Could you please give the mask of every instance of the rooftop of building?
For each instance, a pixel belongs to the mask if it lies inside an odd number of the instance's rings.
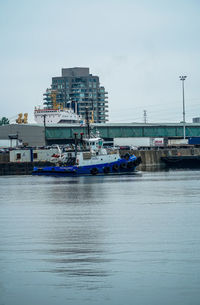
[[[73,68],[62,68],[62,77],[80,77],[87,76],[91,75],[89,73],[89,68],[87,67],[75,67]]]

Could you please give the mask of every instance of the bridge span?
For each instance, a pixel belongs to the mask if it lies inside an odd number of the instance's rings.
[[[179,138],[183,137],[183,123],[151,123],[147,124],[141,123],[108,123],[106,124],[92,124],[93,131],[98,130],[101,136],[105,139],[110,139],[122,137],[151,137],[155,138],[158,137],[175,138]],[[55,125],[46,127],[46,138],[49,143],[58,140],[59,143],[67,139],[69,140],[74,138],[74,133],[78,133],[85,132],[85,128],[83,126],[73,125]],[[196,137],[200,136],[200,124],[187,123],[185,128],[186,132],[186,137]]]
[[[46,126],[46,129],[43,125],[33,124],[10,124],[8,125],[0,126],[0,144],[4,142],[3,140],[9,141],[13,136],[28,146],[42,146],[46,144],[63,144],[72,141],[74,138],[74,133],[78,133],[78,136],[81,132],[86,133],[86,128],[77,124],[71,124],[65,125],[65,124]],[[155,138],[159,137],[168,138],[183,138],[183,123],[150,123],[146,124],[142,123],[108,123],[106,124],[92,124],[93,131],[98,130],[101,136],[106,140],[113,140],[113,138],[142,137],[148,137]],[[194,123],[186,123],[186,137],[200,137],[200,124]]]

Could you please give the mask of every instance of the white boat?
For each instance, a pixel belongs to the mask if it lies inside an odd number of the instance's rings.
[[[35,121],[40,124],[44,124],[48,125],[52,124],[71,123],[80,123],[82,120],[82,116],[78,115],[77,108],[77,102],[75,105],[75,109],[72,108],[72,102],[68,101],[69,107],[65,108],[63,104],[58,102],[57,99],[58,94],[57,90],[47,89],[45,94],[43,95],[45,96],[43,106],[42,108],[38,107],[39,108],[35,107],[34,114]]]
[[[82,122],[82,117],[74,112],[72,109],[64,108],[63,109],[43,108],[43,109],[35,107],[34,114],[35,121],[39,124],[43,124],[44,122],[44,117],[45,119],[45,123],[48,125],[52,124],[71,123],[78,123]]]

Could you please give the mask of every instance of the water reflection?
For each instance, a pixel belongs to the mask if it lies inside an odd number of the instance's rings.
[[[200,205],[199,201],[200,193],[200,171],[169,171],[167,172],[141,173],[136,175],[101,177],[14,177],[0,178],[0,304],[12,305],[60,304],[77,305],[124,304],[128,305],[137,304],[156,304],[156,297],[160,296],[160,304],[167,304],[167,296],[173,295],[176,304],[194,304],[199,298],[200,271],[199,262],[200,240]],[[188,301],[182,297],[187,289]]]

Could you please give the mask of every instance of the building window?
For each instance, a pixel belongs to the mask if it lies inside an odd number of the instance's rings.
[[[36,159],[38,158],[38,154],[37,153],[33,153],[33,158]]]
[[[21,158],[21,153],[17,153],[16,158],[18,160],[22,159]]]

